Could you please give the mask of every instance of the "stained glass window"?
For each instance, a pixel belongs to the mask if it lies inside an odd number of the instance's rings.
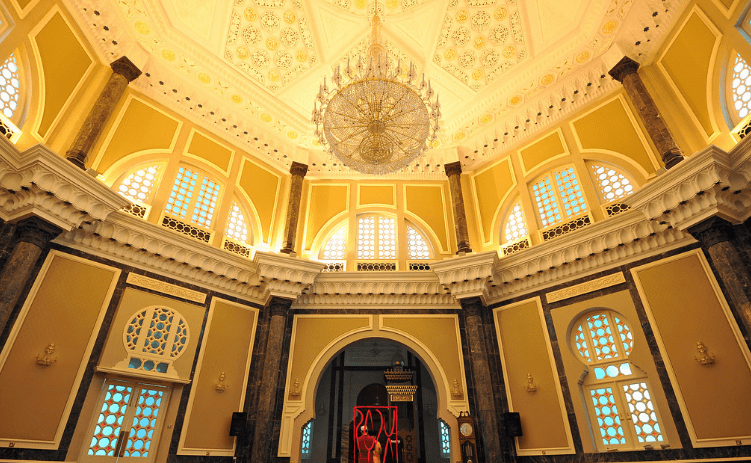
[[[430,249],[427,242],[423,237],[414,227],[407,225],[407,237],[408,259],[412,260],[425,259],[430,259]]]
[[[246,242],[248,238],[248,230],[247,223],[243,211],[236,200],[233,200],[230,211],[230,215],[228,219],[225,231],[225,235],[238,241]]]
[[[302,451],[302,459],[310,459],[312,454],[311,446],[312,442],[313,419],[303,426],[302,433],[302,445],[301,443]]]
[[[520,198],[513,205],[507,214],[503,229],[503,243],[512,242],[520,239],[528,235],[528,231]]]
[[[136,200],[144,203],[148,203],[154,190],[154,185],[158,175],[161,166],[157,165],[142,168],[137,171],[130,174],[124,179],[118,188],[118,192],[122,195],[132,200]]]
[[[741,119],[745,118],[751,109],[751,68],[741,56],[737,53],[731,75],[732,99],[732,106],[737,116]]]
[[[646,383],[642,382],[635,383],[622,386],[624,391],[638,441],[641,443],[658,442],[662,442],[663,438],[659,423],[657,418],[655,409]]]
[[[189,332],[187,323],[180,314],[170,308],[153,306],[140,311],[133,315],[130,322],[125,328],[123,340],[128,355],[125,368],[160,374],[168,373],[173,361],[182,354],[189,341]]]
[[[11,119],[18,107],[20,91],[20,82],[18,69],[18,65],[15,54],[11,54],[0,67],[0,111],[9,119]]]
[[[440,420],[439,421],[440,440],[441,454],[441,458],[450,458],[451,456],[450,428],[448,426],[444,421]]]
[[[590,390],[590,393],[594,408],[600,434],[602,441],[606,446],[626,444],[626,439],[616,403],[616,400],[611,387],[603,387]]]
[[[593,176],[597,185],[603,202],[608,203],[627,196],[633,192],[634,188],[630,181],[624,175],[613,168],[606,167],[599,165],[590,165]]]
[[[93,424],[93,428],[90,432],[91,440],[86,454],[90,456],[119,457],[117,456],[143,458],[145,462],[154,458],[152,450],[155,446],[163,410],[169,390],[167,387],[129,382],[107,378],[104,384],[103,396],[101,396],[98,408],[98,415]]]

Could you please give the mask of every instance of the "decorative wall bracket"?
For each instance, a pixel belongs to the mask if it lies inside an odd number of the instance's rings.
[[[451,395],[452,395],[452,399],[459,400],[463,399],[464,398],[464,394],[460,387],[458,380],[454,377],[453,383],[453,387]]]
[[[215,390],[218,392],[222,392],[226,391],[229,387],[229,384],[225,383],[226,376],[225,372],[221,372],[219,376],[217,381],[215,383]]]
[[[536,392],[537,390],[537,386],[531,373],[528,373],[527,378],[527,382],[524,387],[524,388],[528,393],[532,394]]]
[[[50,366],[57,361],[57,357],[52,356],[54,353],[56,348],[54,343],[49,343],[46,347],[43,355],[36,356],[37,364],[44,366]]]
[[[703,366],[712,366],[715,361],[715,357],[701,341],[696,342],[696,348],[695,359]]]
[[[301,386],[299,379],[296,379],[292,386],[292,388],[289,394],[289,398],[292,399],[300,399],[302,391]]]

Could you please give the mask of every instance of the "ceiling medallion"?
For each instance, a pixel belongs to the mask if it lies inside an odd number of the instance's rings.
[[[316,124],[315,135],[328,152],[337,158],[346,166],[361,173],[380,175],[397,171],[407,166],[429,148],[429,143],[435,140],[439,129],[440,107],[437,96],[423,75],[421,83],[414,82],[417,74],[415,65],[410,62],[408,69],[402,68],[400,60],[395,66],[389,59],[381,38],[381,25],[376,6],[372,21],[371,44],[367,50],[366,67],[359,58],[356,68],[352,69],[349,60],[343,74],[337,64],[332,79],[335,88],[329,89],[325,77],[314,105],[312,121]]]

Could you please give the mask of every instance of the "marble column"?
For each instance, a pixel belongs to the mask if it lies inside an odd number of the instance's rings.
[[[471,382],[474,392],[474,398],[475,410],[473,411],[480,436],[482,440],[482,449],[485,463],[499,462],[503,459],[499,435],[500,431],[498,423],[491,377],[486,348],[486,341],[484,332],[481,311],[485,308],[479,297],[460,299],[465,318],[465,326],[471,366]]]
[[[748,296],[751,292],[751,278],[747,267],[740,256],[740,252],[731,241],[734,236],[733,228],[730,223],[719,217],[712,217],[689,228],[688,232],[701,243],[703,248],[711,260],[726,290],[726,295],[732,302],[737,312],[738,318],[743,325],[747,343],[751,345],[751,301]]]
[[[96,143],[104,127],[130,82],[140,76],[141,72],[127,57],[123,56],[110,64],[113,72],[83,124],[72,146],[66,153],[66,158],[81,169],[86,169],[85,165],[90,151]]]
[[[682,152],[677,145],[641,78],[638,73],[639,63],[625,56],[608,73],[616,80],[622,83],[628,97],[637,109],[640,116],[667,169],[671,168],[684,159]]]
[[[458,250],[456,254],[472,252],[472,249],[470,248],[466,217],[460,178],[462,173],[461,166],[461,162],[457,162],[449,163],[444,165],[445,171],[448,177],[453,207],[456,236]]]
[[[291,181],[288,210],[285,224],[283,248],[281,250],[282,253],[291,254],[295,254],[294,248],[296,243],[297,230],[303,180],[308,170],[308,166],[301,163],[293,162],[290,168],[290,173],[292,174]]]
[[[252,412],[256,417],[256,421],[251,452],[251,463],[259,463],[269,461],[271,454],[275,449],[270,448],[274,426],[274,411],[281,365],[282,351],[286,325],[287,314],[293,300],[272,297],[269,305],[270,315],[263,366],[262,378],[259,388],[257,406]]]
[[[15,233],[16,243],[0,273],[0,333],[4,330],[12,312],[18,301],[33,271],[39,257],[48,243],[63,231],[59,228],[37,217],[31,217],[18,223]]]

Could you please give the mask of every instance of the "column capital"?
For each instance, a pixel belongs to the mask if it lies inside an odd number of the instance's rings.
[[[459,300],[461,306],[467,317],[476,316],[481,316],[481,310],[485,307],[480,297],[467,297]]]
[[[116,60],[111,63],[110,66],[114,73],[124,76],[129,82],[133,81],[141,75],[142,71],[124,55]]]
[[[610,69],[609,74],[612,78],[622,83],[624,78],[628,75],[637,73],[640,66],[639,63],[626,56],[624,56],[617,64]]]
[[[731,240],[734,236],[734,231],[731,223],[717,216],[713,216],[708,219],[701,222],[688,228],[689,233],[707,249],[719,243]]]
[[[458,161],[450,163],[444,164],[445,171],[446,175],[450,177],[454,175],[460,175],[462,172],[461,163]]]
[[[43,250],[50,241],[62,233],[62,229],[38,217],[34,216],[23,220],[18,223],[15,232],[17,240],[21,242],[27,242]]]
[[[290,167],[290,173],[294,176],[306,177],[305,176],[306,174],[308,169],[308,165],[301,163],[295,162],[293,161]]]

